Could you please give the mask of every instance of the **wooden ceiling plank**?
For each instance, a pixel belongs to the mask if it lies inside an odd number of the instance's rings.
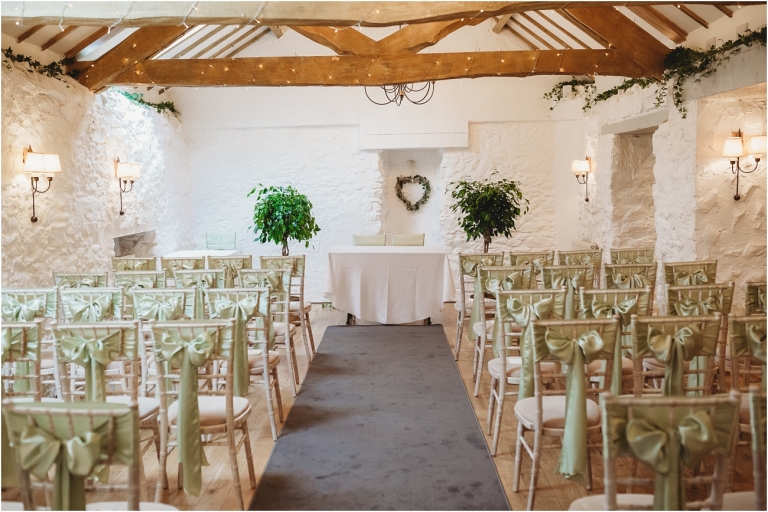
[[[616,9],[584,8],[579,7],[575,8],[568,8],[567,12],[601,36],[610,44],[646,70],[649,75],[660,78],[664,70],[663,62],[664,58],[669,52],[668,48]],[[604,74],[601,69],[599,74]]]
[[[675,4],[676,8],[682,12],[687,16],[692,19],[700,25],[705,28],[709,28],[709,23],[704,19],[689,8],[684,5],[680,4]]]
[[[381,56],[285,57],[262,57],[225,60],[220,59],[148,60],[142,63],[143,72],[133,69],[124,72],[109,81],[114,85],[154,85],[166,87],[203,86],[314,86],[319,85],[332,86],[377,85],[491,76],[525,77],[531,75],[584,75],[594,72],[597,62],[601,74],[612,76],[642,76],[646,71],[621,52],[613,50],[514,51],[471,53],[418,54],[404,53]],[[468,57],[473,63],[467,67]]]
[[[544,46],[550,50],[555,50],[556,48],[547,41],[541,37],[524,25],[514,18],[511,18],[510,21],[514,23],[521,28]]]
[[[170,27],[145,27],[138,29],[111,50],[93,62],[81,62],[72,66],[72,70],[78,72],[77,80],[92,91],[99,91],[113,78],[129,69],[135,64],[151,57],[160,51],[179,37],[183,35],[187,28],[176,26]]]
[[[65,59],[72,59],[76,58],[79,53],[102,37],[108,33],[108,27],[101,27],[88,36],[83,39],[65,52]]]
[[[57,43],[61,40],[66,37],[79,27],[75,26],[69,26],[64,29],[41,45],[41,50],[45,50]]]
[[[553,33],[530,16],[526,13],[521,13],[521,16],[527,20],[540,30],[553,39],[559,44],[563,46],[566,49],[571,49],[571,46]]]
[[[567,11],[563,9],[555,11],[573,24],[580,30],[604,48],[608,47],[609,43],[608,41],[582,22],[574,17]]]
[[[730,18],[734,17],[733,16],[733,11],[724,5],[718,3],[712,5],[719,10],[724,14]]]
[[[398,53],[416,53],[435,44],[450,34],[465,26],[474,26],[483,22],[483,18],[465,18],[465,19],[409,25],[384,38],[376,43],[377,53],[383,54]]]
[[[532,50],[538,50],[539,48],[526,39],[526,38],[517,32],[511,27],[509,25],[505,25],[505,30],[507,30],[511,32],[515,37],[519,39],[524,43]]]
[[[499,17],[496,23],[492,29],[494,33],[499,34],[504,28],[511,17],[511,14],[506,14]]]
[[[282,37],[283,33],[283,32],[279,26],[273,25],[271,25],[268,27],[272,32],[278,39]]]
[[[17,38],[17,42],[19,43],[24,41],[30,37],[43,28],[44,28],[44,25],[36,25],[34,26],[33,26],[22,34]]]
[[[562,33],[566,35],[574,41],[581,46],[586,49],[590,49],[590,46],[579,39],[573,33],[562,27],[550,18],[542,11],[538,11],[537,14],[546,21]]]
[[[317,43],[329,48],[339,55],[372,54],[377,53],[376,46],[376,41],[372,39],[351,27],[338,28],[328,27],[306,26],[291,26],[292,29],[303,36]]]
[[[688,33],[668,18],[650,6],[640,6],[628,4],[626,7],[631,11],[663,34],[677,44],[683,43],[687,37]]]
[[[234,50],[223,56],[223,58],[227,58],[232,57],[240,52],[257,41],[265,35],[271,31],[267,28],[266,28],[260,32],[250,39],[248,40],[239,47],[235,48]]]
[[[228,27],[225,25],[221,25],[211,30],[201,37],[187,46],[182,49],[172,57],[168,57],[178,59],[183,57],[190,52],[195,49],[218,33]]]
[[[193,59],[197,59],[201,57],[214,48],[222,43],[230,37],[240,29],[238,27],[228,32],[223,36],[217,39],[212,43],[190,57]]]
[[[234,48],[242,41],[248,37],[261,28],[261,27],[257,25],[250,28],[237,38],[224,47],[219,50],[209,57],[212,59],[217,57],[223,53],[230,50]]]

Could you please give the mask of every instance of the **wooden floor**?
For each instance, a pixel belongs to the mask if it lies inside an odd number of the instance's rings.
[[[199,497],[189,496],[176,488],[176,450],[168,458],[168,473],[170,488],[162,500],[182,510],[237,510],[237,505],[226,447],[207,447],[206,452],[210,465],[202,469],[203,491]],[[512,492],[516,428],[512,402],[506,404],[497,454],[494,461],[504,489],[513,510],[526,510],[528,477],[530,473],[530,457],[523,456],[521,491],[517,493]],[[555,474],[559,453],[558,449],[543,450],[535,503],[535,510],[567,510],[572,500],[589,494],[583,485],[570,482]],[[254,386],[248,397],[253,409],[249,423],[257,481],[263,473],[274,445],[266,412],[266,400],[263,390]],[[485,370],[480,393],[477,398],[473,397],[472,368],[472,348],[465,336],[457,364],[475,412],[489,445],[492,439],[485,432],[485,427],[490,378]],[[347,315],[335,309],[315,305],[310,313],[315,342],[319,344],[327,326],[344,324]],[[740,447],[734,478],[734,491],[753,490],[751,453],[749,447]],[[146,483],[142,500],[153,501],[158,466],[154,450],[149,450],[143,458]],[[287,367],[282,363],[279,370],[284,409],[287,416],[293,404]],[[592,449],[592,457],[594,478],[594,493],[603,493],[603,475],[602,458],[598,449]],[[244,453],[238,455],[240,478],[246,508],[255,494],[249,485]],[[447,305],[443,320],[446,337],[452,347],[455,337],[455,315],[453,306]],[[302,383],[308,367],[302,340],[299,336],[296,350]],[[88,494],[88,502],[125,499],[119,493],[99,494]],[[2,494],[3,501],[15,501],[19,499],[17,491],[7,491]],[[111,482],[125,480],[125,472],[112,474]]]

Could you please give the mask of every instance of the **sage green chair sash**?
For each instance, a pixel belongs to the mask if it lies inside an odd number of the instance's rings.
[[[292,256],[260,256],[260,265],[262,269],[284,269],[291,268],[293,276],[300,278],[304,277],[305,271],[306,255],[294,255]]]
[[[492,295],[499,291],[506,291],[531,288],[532,274],[532,268],[528,266],[506,267],[496,266],[498,267],[478,267],[477,272],[477,277],[474,283],[474,298],[470,321],[470,326],[474,326],[476,323],[485,321],[485,306],[484,301],[486,294]]]
[[[95,288],[108,287],[107,273],[55,273],[53,274],[55,286],[63,289],[66,288]]]
[[[135,257],[112,257],[112,263],[113,271],[155,271],[157,267],[156,262],[157,261],[155,257],[133,258]]]
[[[554,251],[544,251],[540,252],[510,252],[510,265],[515,266],[530,265],[534,267],[535,275],[540,275],[544,266],[552,266],[554,263]]]
[[[580,334],[575,338],[556,327],[545,327],[533,321],[534,352],[535,361],[539,362],[549,357],[567,365],[566,388],[566,405],[561,453],[556,472],[561,474],[566,478],[586,485],[587,463],[587,414],[586,407],[587,397],[586,392],[587,382],[586,365],[597,359],[612,360],[619,328],[618,323],[614,322],[604,326],[601,332],[591,329]]]
[[[36,317],[41,317],[55,319],[58,313],[58,296],[56,288],[37,288],[23,289],[5,288],[0,291],[2,306],[2,318],[3,322],[12,321],[30,322]]]
[[[665,323],[653,322],[653,318],[666,318],[664,317],[633,317],[633,357],[652,357],[664,364],[664,380],[662,388],[662,396],[684,396],[686,393],[684,361],[689,361],[689,370],[705,370],[711,356],[715,355],[721,319],[720,313],[716,313],[712,316],[699,316],[687,318],[679,323]],[[688,387],[702,387],[705,383],[706,374],[692,372],[688,377]],[[701,355],[705,359],[698,359]]]
[[[745,302],[745,315],[762,314],[766,314],[766,283],[747,283]]]
[[[105,320],[122,320],[123,293],[121,288],[100,288],[91,290],[80,289],[66,290],[60,290],[61,300],[64,312],[64,318],[71,322],[99,322]]]
[[[166,282],[165,271],[115,271],[114,276],[115,286],[122,288],[126,297],[135,290],[140,289],[144,289],[165,288]]]
[[[459,269],[461,276],[465,275],[475,277],[479,266],[503,266],[503,253],[481,253],[479,254],[459,254]]]
[[[209,288],[224,288],[224,270],[174,270],[174,278],[176,283],[176,287],[185,288],[196,288],[194,307],[194,319],[205,319],[205,297]]]
[[[611,264],[618,265],[641,264],[648,264],[655,263],[654,255],[655,253],[655,248],[647,248],[643,249],[613,249],[610,251],[611,259]]]
[[[266,350],[274,350],[275,344],[275,335],[273,318],[275,313],[285,315],[284,308],[289,307],[287,295],[290,293],[292,268],[283,270],[279,269],[246,269],[239,271],[239,277],[241,288],[266,288],[270,290],[269,294],[260,296],[259,316],[269,319],[268,334]],[[266,340],[261,340],[257,330],[257,346]]]
[[[761,383],[761,389],[766,389],[766,325],[766,315],[751,315],[751,317],[730,317],[729,322],[729,337],[731,348],[731,355],[732,361],[736,358],[748,356],[755,358],[762,364],[763,368]]]
[[[205,261],[203,257],[173,258],[160,257],[161,269],[168,273],[172,273],[177,270],[196,270],[205,268]]]
[[[134,319],[165,321],[178,320],[184,318],[191,319],[194,315],[195,298],[196,288],[170,288],[168,289],[149,289],[135,290],[133,294],[134,310]]]
[[[269,304],[269,290],[265,288],[252,288],[247,290],[239,289],[232,289],[212,290],[208,292],[209,316],[212,319],[218,318],[225,319],[235,318],[235,323],[233,337],[233,353],[234,375],[233,387],[235,396],[243,397],[247,395],[250,377],[248,359],[248,344],[246,326],[259,312],[262,296],[266,296],[267,309]]]
[[[593,265],[598,270],[600,269],[602,258],[602,251],[598,250],[587,250],[583,251],[558,251],[558,261],[559,265]]]
[[[734,282],[726,285],[684,286],[667,286],[668,316],[695,316],[708,315],[717,312],[727,315],[731,310],[734,288]]]
[[[572,319],[576,317],[576,304],[578,297],[578,291],[580,287],[584,287],[588,289],[593,289],[595,267],[590,264],[581,266],[552,266],[543,268],[543,281],[545,289],[566,289],[565,310],[565,319]]]
[[[108,468],[104,463],[110,460],[128,465],[138,464],[139,451],[138,434],[138,411],[125,405],[106,403],[33,403],[3,405],[3,411],[21,467],[39,479],[46,479],[49,470],[55,466],[56,472],[54,479],[51,506],[52,510],[85,510],[85,479],[96,478],[104,482]],[[93,410],[104,414],[67,416],[66,411]],[[23,412],[32,406],[51,410],[51,415],[44,412]]]
[[[615,265],[605,265],[605,288],[610,289],[639,289],[649,287],[654,290],[656,281],[656,272],[657,268],[655,264],[619,264]]]
[[[91,327],[83,328],[75,325],[69,326],[63,324],[53,330],[54,345],[59,363],[73,363],[83,367],[85,371],[85,400],[91,402],[105,402],[107,395],[105,369],[112,362],[119,359],[139,360],[139,349],[136,324],[128,322],[111,322],[99,327]]]
[[[689,286],[709,284],[714,284],[716,280],[717,261],[711,261],[671,262],[665,262],[663,265],[666,284],[674,286]]]
[[[767,411],[768,405],[765,394],[765,388],[760,389],[756,386],[752,386],[750,390],[750,415],[751,439],[753,454],[759,454],[764,465],[766,454]]]
[[[656,472],[653,510],[686,510],[686,503],[683,476],[683,467],[696,468],[707,454],[714,452],[727,457],[733,444],[735,425],[738,415],[738,404],[719,404],[713,407],[700,407],[692,411],[689,407],[672,407],[664,402],[675,398],[657,398],[652,406],[632,406],[632,417],[628,418],[628,407],[615,404],[605,406],[603,425],[604,449],[614,454],[610,457],[632,456],[644,462]]]
[[[220,269],[224,270],[224,288],[235,288],[235,279],[238,275],[239,270],[252,268],[252,255],[246,255],[244,256],[216,257],[208,256],[208,269]]]

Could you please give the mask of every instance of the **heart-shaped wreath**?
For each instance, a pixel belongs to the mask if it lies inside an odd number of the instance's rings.
[[[416,211],[428,201],[431,190],[430,182],[424,177],[420,175],[414,175],[412,176],[401,176],[397,178],[396,186],[395,188],[397,197],[404,202],[408,211]],[[407,183],[420,184],[423,188],[423,195],[419,200],[414,203],[412,203],[404,196],[402,188]]]

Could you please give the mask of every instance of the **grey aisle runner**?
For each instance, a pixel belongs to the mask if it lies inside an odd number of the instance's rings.
[[[328,328],[264,473],[251,506],[252,510],[508,510],[509,506],[441,325],[427,326],[341,326]]]

